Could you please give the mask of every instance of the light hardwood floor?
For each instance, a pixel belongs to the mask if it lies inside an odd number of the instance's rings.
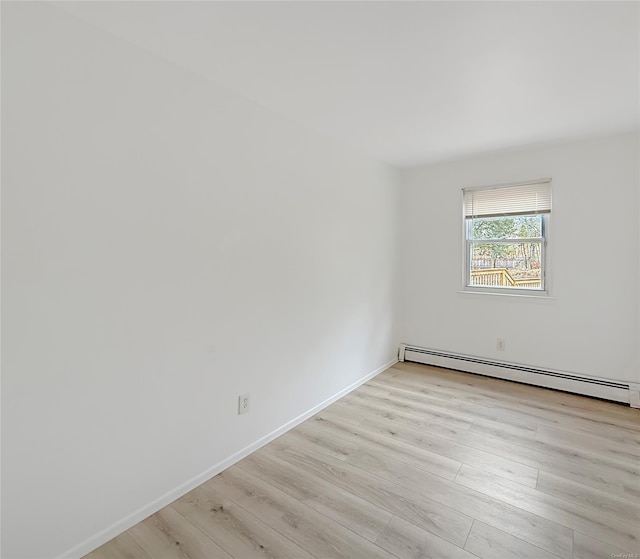
[[[499,380],[401,362],[289,432],[88,555],[89,559],[230,559],[308,559],[479,558],[584,559],[637,558],[640,551],[640,411],[620,405]]]

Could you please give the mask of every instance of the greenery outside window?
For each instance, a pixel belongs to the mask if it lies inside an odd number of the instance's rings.
[[[487,187],[463,189],[465,232],[465,289],[475,291],[512,292],[519,293],[547,291],[547,238],[549,215],[551,211],[551,196],[550,179],[540,179],[532,182]]]

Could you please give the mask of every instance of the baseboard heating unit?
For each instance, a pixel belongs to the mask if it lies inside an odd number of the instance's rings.
[[[635,408],[640,408],[640,384],[592,377],[581,376],[574,373],[538,368],[512,363],[418,347],[405,344],[401,344],[399,348],[399,362],[408,361],[487,376],[599,398],[619,402],[626,403]]]

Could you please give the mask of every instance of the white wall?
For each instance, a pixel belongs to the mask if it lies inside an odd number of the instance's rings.
[[[395,251],[395,171],[356,153],[43,3],[2,4],[2,195],[3,346],[2,365],[2,558],[56,557],[217,464],[395,358],[398,340],[392,330]],[[251,392],[250,414],[236,416],[237,395]]]
[[[426,347],[562,370],[598,377],[638,382],[639,292],[638,238],[639,146],[637,133],[568,144],[502,152],[408,170],[403,173],[399,195],[401,282],[400,336],[403,342]],[[462,242],[461,187],[501,183],[551,176],[553,204],[550,241],[553,298],[546,300],[458,293],[462,285]],[[496,351],[497,337],[506,339],[506,351]]]

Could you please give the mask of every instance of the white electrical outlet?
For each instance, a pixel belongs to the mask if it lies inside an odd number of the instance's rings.
[[[249,412],[250,394],[248,393],[245,394],[243,394],[238,397],[238,414],[243,414]]]
[[[498,338],[496,344],[496,349],[500,351],[504,351],[505,350],[505,346],[506,344],[504,339]]]

